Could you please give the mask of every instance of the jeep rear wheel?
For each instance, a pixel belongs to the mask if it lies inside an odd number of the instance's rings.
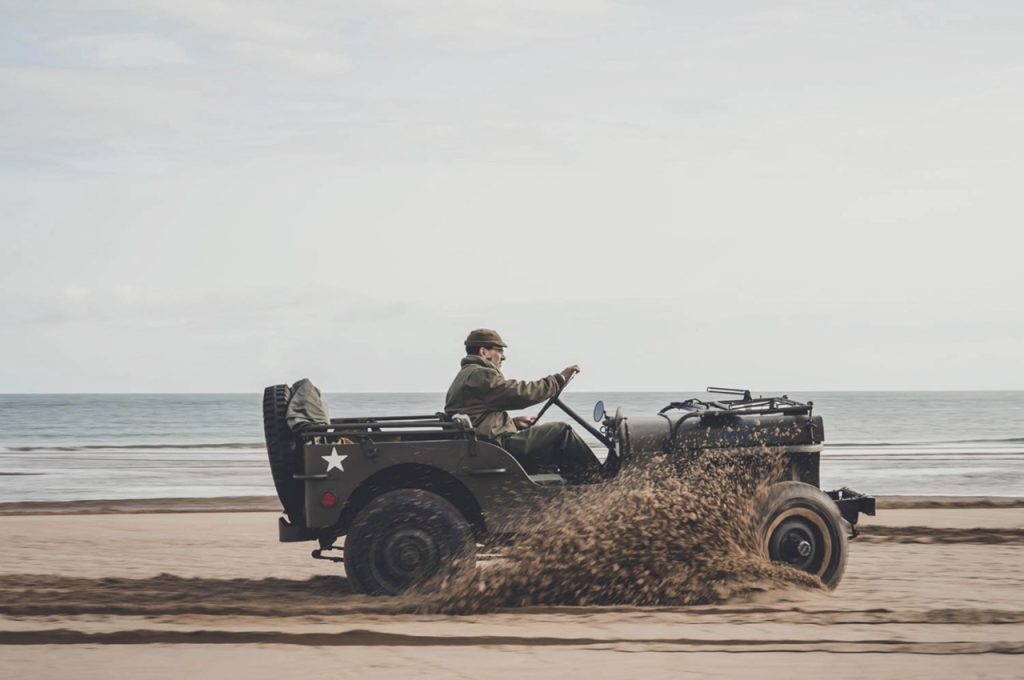
[[[470,568],[475,564],[475,542],[471,526],[457,509],[441,496],[420,489],[399,489],[377,497],[357,514],[347,534],[344,547],[345,570],[354,590],[371,594],[398,594],[412,588],[421,586],[433,580],[452,576],[461,569]]]
[[[845,528],[837,508],[830,498],[817,488],[805,483],[789,481],[771,486],[760,505],[761,529],[764,551],[772,561],[783,563],[818,577],[827,588],[834,589],[841,579],[846,565],[848,546]]]

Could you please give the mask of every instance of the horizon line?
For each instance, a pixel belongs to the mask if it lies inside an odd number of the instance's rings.
[[[0,396],[83,396],[106,395],[112,396],[193,395],[259,395],[260,391],[130,391],[126,392],[114,391],[10,392],[0,391]],[[1024,392],[1024,388],[951,388],[940,389],[890,388],[876,389],[856,388],[852,389],[820,388],[771,390],[751,390],[751,394],[824,392],[905,393],[996,392]],[[706,392],[706,390],[686,389],[667,390],[661,389],[608,389],[599,391],[591,390],[580,390],[576,394],[622,393],[635,394],[658,393],[660,394],[681,393],[720,394]],[[446,389],[437,390],[381,390],[375,391],[363,390],[339,391],[321,390],[327,394],[443,394]]]

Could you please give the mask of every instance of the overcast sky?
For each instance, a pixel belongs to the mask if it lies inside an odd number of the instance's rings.
[[[1021,174],[1024,137],[1024,2],[616,2],[609,0],[261,0],[0,0],[0,391],[252,391],[307,375],[328,391],[444,391],[458,367],[463,337],[475,326],[497,327],[511,346],[505,373],[533,379],[578,361],[584,368],[576,390],[692,390],[720,383],[757,390],[884,389],[1024,389],[1024,293]]]

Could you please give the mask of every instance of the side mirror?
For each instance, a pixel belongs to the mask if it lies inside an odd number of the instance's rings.
[[[596,401],[593,411],[593,417],[596,422],[601,422],[605,418],[606,414],[605,408],[602,400]]]

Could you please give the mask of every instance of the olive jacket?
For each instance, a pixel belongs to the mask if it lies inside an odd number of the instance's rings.
[[[446,399],[445,412],[450,415],[461,413],[469,416],[479,437],[491,440],[508,433],[515,433],[517,429],[506,409],[521,409],[538,403],[556,395],[566,381],[561,374],[554,374],[535,381],[525,381],[506,379],[498,368],[482,357],[470,355],[462,359],[461,368],[448,391]]]

